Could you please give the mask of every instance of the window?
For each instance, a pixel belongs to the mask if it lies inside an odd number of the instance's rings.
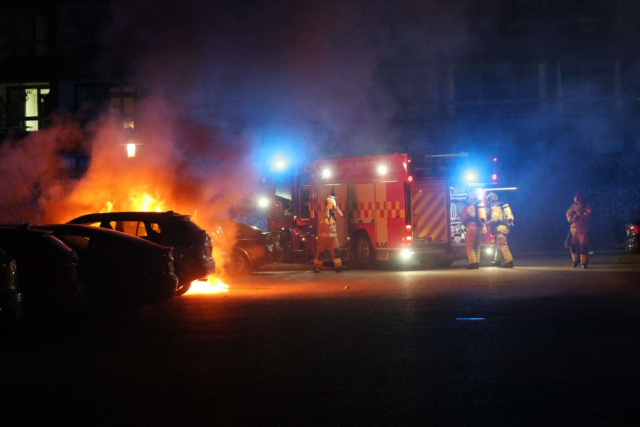
[[[551,3],[555,32],[566,34],[583,34],[606,33],[616,31],[621,28],[620,23],[620,3],[608,0],[565,0],[561,1],[556,1]]]
[[[37,131],[44,123],[44,119],[51,113],[50,90],[48,83],[35,83],[31,84],[14,84],[0,85],[0,130],[7,132],[15,131],[19,132],[28,131]]]
[[[561,82],[561,112],[567,113],[616,111],[616,63],[596,63],[568,62],[560,64]]]
[[[116,224],[115,230],[118,231],[123,232],[127,234],[135,236],[137,232],[138,228],[138,221],[118,221]]]
[[[147,232],[148,234],[152,234],[154,232],[158,234],[161,234],[162,232],[162,228],[159,224],[155,223],[147,223],[148,228]]]
[[[451,113],[459,116],[472,115],[506,115],[535,114],[540,112],[540,102],[541,84],[540,73],[541,65],[533,63],[516,63],[512,64],[476,64],[462,65],[455,68],[453,72],[453,101],[449,109]]]
[[[310,182],[311,178],[309,173],[301,173],[298,177],[298,192],[299,212],[301,220],[308,220],[310,217],[310,204],[309,200],[310,196]]]
[[[136,91],[134,87],[130,86],[109,87],[109,101],[112,112],[121,115],[123,122],[123,128],[134,128],[134,110]]]

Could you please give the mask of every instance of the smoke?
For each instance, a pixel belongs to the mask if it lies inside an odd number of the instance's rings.
[[[0,174],[1,178],[0,183],[0,222],[37,222],[42,217],[42,209],[36,201],[42,192],[47,192],[52,198],[60,195],[64,180],[58,173],[59,169],[60,153],[74,148],[83,138],[80,126],[69,117],[60,115],[53,118],[53,126],[39,132],[35,132],[20,140],[6,139],[0,147]]]

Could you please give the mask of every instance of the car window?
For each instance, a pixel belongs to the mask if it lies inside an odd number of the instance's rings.
[[[123,232],[127,234],[135,236],[137,235],[138,225],[138,221],[117,221],[115,230],[118,231]]]
[[[158,234],[161,234],[162,232],[163,231],[161,226],[157,223],[146,223],[147,229],[147,234],[150,235],[154,234],[154,232]]]
[[[116,221],[101,221],[103,222],[99,223],[99,227],[106,229],[113,230],[115,230],[117,226],[117,225]]]
[[[99,227],[101,227],[101,223],[99,222],[96,222],[92,223],[87,223],[82,225],[85,225],[98,228]]]
[[[140,221],[137,225],[137,230],[135,235],[139,237],[146,237],[147,235],[144,222]]]

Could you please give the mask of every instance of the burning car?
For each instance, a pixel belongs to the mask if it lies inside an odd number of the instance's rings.
[[[182,295],[188,291],[192,281],[215,274],[215,262],[212,256],[212,242],[207,232],[190,220],[190,216],[169,211],[167,212],[118,212],[89,214],[73,219],[67,223],[72,224],[79,224],[119,231],[164,246],[172,247],[176,274],[181,281],[175,295]]]
[[[31,229],[26,226],[5,226],[0,226],[0,245],[8,255],[15,260],[19,276],[20,289],[24,299],[24,310],[26,315],[55,311],[74,311],[82,308],[84,296],[77,272],[78,260],[77,254],[70,248],[54,236],[51,232]]]
[[[139,238],[108,230],[87,226],[62,224],[64,225],[39,225],[38,229],[50,231],[58,238],[77,252],[80,260],[79,269],[81,277],[85,285],[90,306],[103,308],[120,307],[133,308],[170,299],[178,286],[178,278],[174,272],[172,249]]]
[[[13,258],[9,257],[4,250],[0,249],[0,321],[9,321],[22,317],[22,298],[17,286],[17,280],[16,273],[17,269],[16,264]]]
[[[246,274],[264,264],[282,262],[284,253],[280,245],[277,234],[244,224],[229,220],[221,220],[216,222],[213,234],[214,244],[222,247],[226,255],[224,262],[225,270],[232,274]],[[231,247],[224,247],[229,242],[233,243]]]

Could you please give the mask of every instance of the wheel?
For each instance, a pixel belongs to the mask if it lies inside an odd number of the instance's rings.
[[[354,264],[359,268],[372,268],[375,263],[375,251],[369,237],[365,234],[360,233],[356,236],[353,248],[355,253]]]
[[[185,284],[184,284],[181,286],[174,292],[174,296],[180,296],[184,294],[189,290],[191,286],[191,282],[190,281],[186,281]],[[181,279],[179,283],[183,283]]]
[[[227,265],[227,270],[230,274],[234,274],[238,275],[247,274],[251,271],[251,265],[249,260],[247,256],[243,253],[239,251],[234,251],[228,264]]]
[[[293,244],[292,240],[290,236],[284,236],[281,240],[281,245],[283,249],[283,263],[292,263],[296,260],[294,260],[293,249]]]

